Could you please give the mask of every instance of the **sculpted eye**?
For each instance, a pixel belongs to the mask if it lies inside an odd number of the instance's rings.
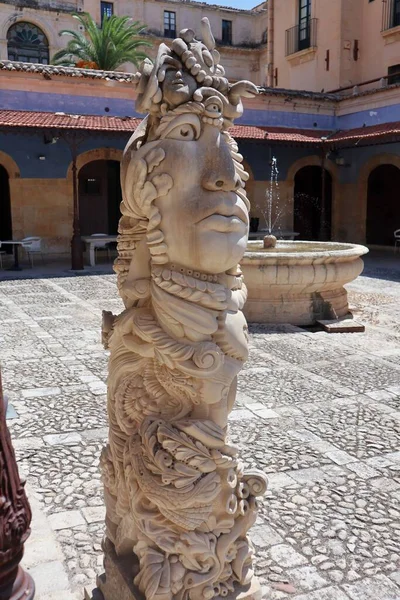
[[[183,124],[185,125],[178,126],[172,129],[165,137],[168,139],[172,139],[190,141],[196,139],[196,132],[194,126],[187,124]]]
[[[211,97],[206,100],[205,105],[205,116],[211,118],[219,118],[222,114],[223,110],[222,103],[220,99],[216,97]]]
[[[164,123],[162,121],[158,131],[161,139],[171,139],[185,141],[191,141],[196,140],[199,138],[201,131],[201,123],[198,116],[190,113],[185,113],[173,119]]]

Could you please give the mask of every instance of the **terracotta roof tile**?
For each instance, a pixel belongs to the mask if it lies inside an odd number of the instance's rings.
[[[396,122],[392,122],[352,129],[345,131],[340,131],[330,137],[330,141],[341,143],[346,142],[357,142],[358,140],[372,143],[383,138],[389,138],[400,135],[400,121]]]
[[[323,138],[328,138],[326,143],[332,143],[336,145],[341,145],[361,143],[374,143],[400,136],[400,121],[333,133],[328,131],[295,129],[241,125],[234,125],[229,132],[237,139],[263,140],[275,143],[292,144],[305,144],[309,145],[320,144]],[[75,115],[60,113],[53,113],[26,111],[0,110],[0,128],[72,129],[79,130],[132,133],[140,123],[141,119],[129,117]]]
[[[0,127],[18,127],[37,128],[68,129],[133,132],[140,123],[141,119],[129,117],[97,116],[77,115],[73,115],[62,113],[53,113],[26,111],[0,110]]]
[[[236,125],[230,129],[230,133],[236,138],[249,139],[265,139],[273,142],[304,143],[320,143],[323,136],[329,135],[330,131],[296,129],[291,129],[280,127],[259,127],[240,125]]]
[[[5,60],[0,60],[0,71],[13,71],[29,73],[39,73],[49,77],[53,75],[81,78],[111,80],[130,83],[137,81],[139,75],[135,74],[115,71],[105,71],[89,69],[84,69],[72,67],[50,65],[36,64]]]

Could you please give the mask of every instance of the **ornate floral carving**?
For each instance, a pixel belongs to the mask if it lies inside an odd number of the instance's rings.
[[[127,310],[116,317],[106,312],[102,338],[110,351],[108,398],[110,437],[101,459],[107,509],[107,535],[121,557],[137,556],[140,567],[134,581],[148,600],[209,600],[245,592],[253,582],[252,551],[247,531],[256,519],[257,497],[265,494],[266,480],[262,473],[244,471],[236,449],[227,442],[227,420],[235,398],[236,377],[247,357],[247,326],[241,311],[247,295],[238,264],[247,244],[249,205],[243,185],[247,178],[237,146],[226,130],[242,110],[241,97],[257,93],[249,81],[231,85],[225,77],[207,20],[202,21],[203,43],[197,40],[191,30],[183,30],[170,49],[161,43],[155,64],[143,63],[138,90],[138,108],[150,112],[125,149],[121,173],[123,197],[118,245],[119,256],[115,264],[119,289]],[[252,592],[248,599],[260,597]]]

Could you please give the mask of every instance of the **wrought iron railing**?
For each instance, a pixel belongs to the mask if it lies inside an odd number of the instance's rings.
[[[302,50],[310,48],[316,47],[317,43],[317,19],[313,18],[306,21],[285,31],[286,51],[286,56],[288,56]]]
[[[383,0],[382,25],[382,31],[384,31],[400,26],[400,0]]]

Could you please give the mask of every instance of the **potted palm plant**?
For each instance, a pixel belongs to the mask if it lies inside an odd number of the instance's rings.
[[[109,17],[105,15],[100,28],[89,13],[82,13],[72,15],[83,26],[83,31],[63,30],[59,34],[71,37],[66,47],[56,52],[53,58],[52,64],[110,71],[116,70],[125,63],[133,63],[137,68],[142,61],[148,57],[143,48],[153,45],[140,37],[146,26],[137,21],[132,22],[130,17],[113,15]]]

